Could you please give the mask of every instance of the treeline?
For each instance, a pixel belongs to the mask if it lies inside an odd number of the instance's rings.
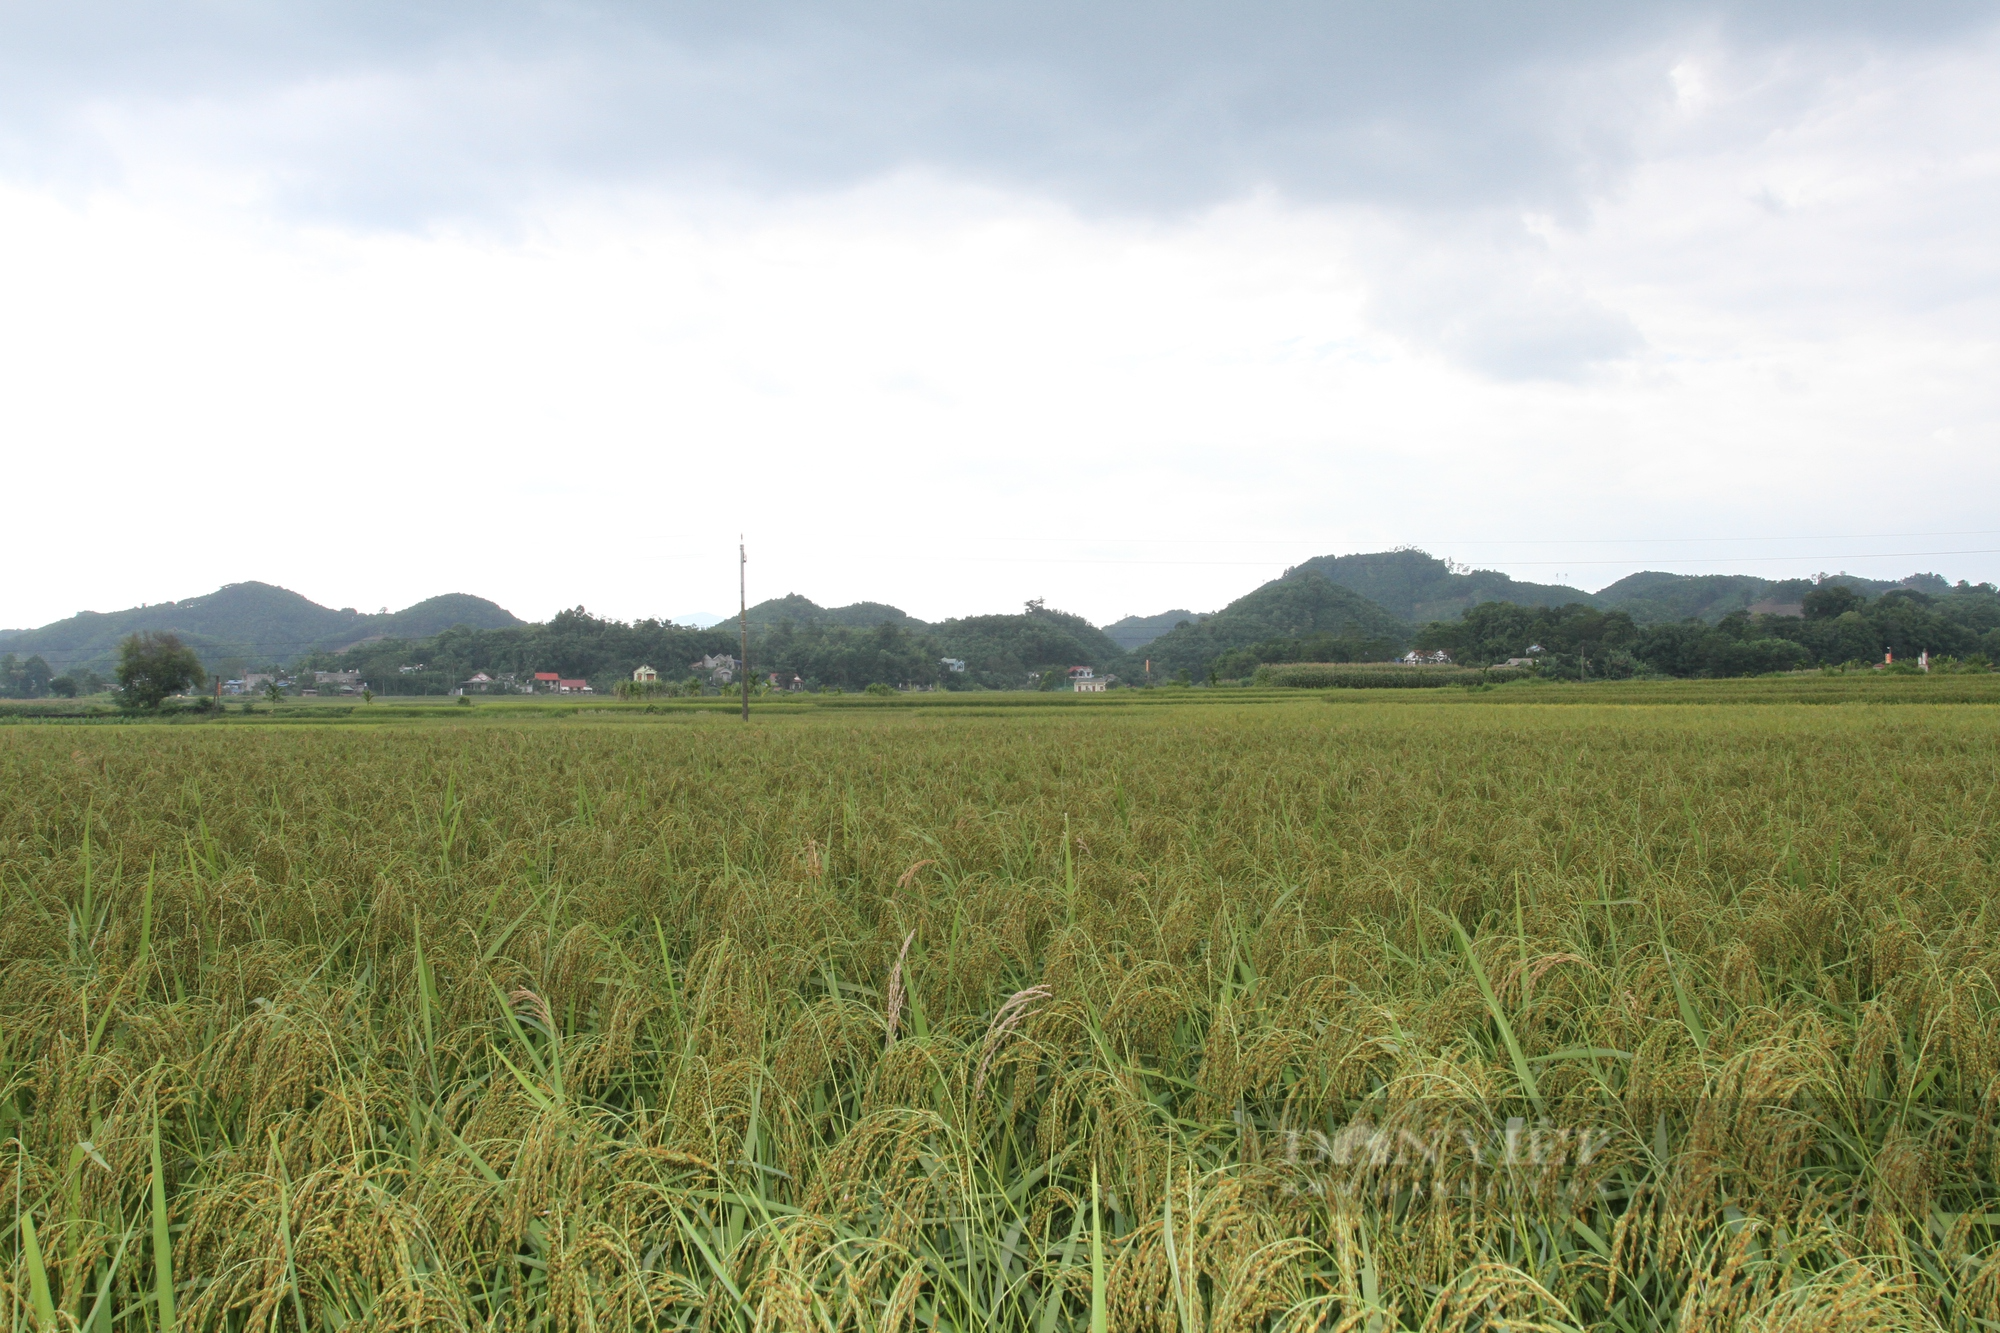
[[[1396,637],[1319,634],[1313,636],[1276,638],[1222,654],[1210,664],[1209,673],[1219,679],[1233,679],[1253,675],[1260,666],[1275,664],[1317,663],[1334,664],[1389,662],[1400,654],[1404,640]]]
[[[801,598],[765,603],[751,636],[750,667],[759,681],[775,672],[784,686],[855,691],[872,685],[954,689],[1068,688],[1067,668],[1082,665],[1126,683],[1244,680],[1266,665],[1303,662],[1369,663],[1390,660],[1412,646],[1474,668],[1532,656],[1542,677],[1739,676],[1809,667],[1931,656],[1985,662],[2000,656],[2000,593],[1987,583],[1930,591],[1898,586],[1873,596],[1846,583],[1824,581],[1803,594],[1802,615],[1753,615],[1739,610],[1712,624],[1699,619],[1641,625],[1630,613],[1573,603],[1557,607],[1486,601],[1414,630],[1372,602],[1314,572],[1298,572],[1265,585],[1216,613],[1185,621],[1131,653],[1084,619],[1031,601],[1020,614],[967,617],[928,626],[888,607],[818,608]],[[449,694],[478,672],[527,680],[537,671],[584,679],[605,693],[642,664],[655,668],[665,689],[715,688],[706,675],[691,675],[690,662],[739,652],[736,625],[727,622],[703,631],[656,620],[622,622],[600,618],[578,606],[539,624],[487,629],[456,628],[424,639],[384,639],[304,659],[300,668],[356,671],[378,694]],[[877,624],[852,623],[875,609],[884,616]]]
[[[1460,665],[1481,666],[1533,655],[1544,678],[1625,677],[1644,674],[1684,677],[1743,676],[1808,667],[1882,663],[1885,653],[1900,661],[1913,661],[1923,652],[1984,668],[2000,653],[2000,594],[1990,585],[1961,586],[1939,595],[1898,587],[1871,598],[1843,584],[1824,583],[1804,595],[1802,615],[1731,613],[1714,626],[1695,619],[1640,627],[1625,611],[1603,611],[1578,604],[1548,608],[1493,601],[1468,608],[1458,621],[1429,623],[1415,637],[1419,650],[1445,650]]]
[[[103,689],[107,681],[95,671],[75,670],[58,674],[40,654],[32,654],[24,659],[11,652],[0,656],[0,697],[9,698],[75,697],[81,694],[91,694]]]
[[[1126,667],[1126,654],[1084,619],[1033,602],[1020,614],[971,617],[931,626],[887,621],[872,627],[780,620],[752,634],[749,666],[759,680],[775,672],[786,686],[796,679],[806,689],[862,690],[869,686],[1012,689],[1066,686],[1068,668],[1081,665],[1111,675]],[[728,622],[703,631],[660,621],[622,622],[595,617],[580,606],[560,613],[544,624],[480,630],[457,628],[420,640],[381,639],[342,652],[313,654],[298,665],[302,669],[356,671],[379,694],[448,694],[477,673],[528,680],[539,671],[587,681],[605,693],[642,665],[652,666],[667,687],[710,688],[706,674],[695,674],[690,665],[710,656],[736,656],[740,648],[737,628]]]
[[[357,645],[341,653],[324,652],[310,655],[297,665],[302,669],[355,671],[379,694],[450,694],[477,673],[530,680],[536,672],[555,672],[567,678],[588,680],[602,690],[643,663],[654,667],[669,681],[685,673],[689,662],[707,655],[735,653],[736,636],[720,627],[704,631],[657,620],[622,622],[600,618],[579,607],[561,611],[545,623],[483,629],[459,626],[422,639],[381,639]]]
[[[753,670],[777,672],[787,681],[796,676],[808,688],[860,689],[874,683],[957,689],[1067,688],[1069,667],[1086,665],[1102,675],[1127,670],[1127,654],[1083,618],[1048,608],[1037,600],[1019,614],[968,617],[921,628],[886,623],[867,629],[828,624],[795,625],[785,620],[752,641]]]

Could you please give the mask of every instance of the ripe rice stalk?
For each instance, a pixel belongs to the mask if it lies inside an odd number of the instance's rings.
[[[1349,698],[993,713],[802,711],[745,734],[662,714],[505,714],[434,724],[0,727],[0,1140],[0,1184],[17,1198],[0,1297],[9,1327],[44,1328],[33,1271],[59,1326],[708,1327],[1250,1328],[1591,1327],[1976,1327],[1999,1318],[2000,935],[1989,926],[2000,758],[1977,707],[1523,706],[1453,691],[1350,691]]]
[[[887,1046],[894,1046],[906,997],[903,979],[904,968],[909,950],[916,934],[912,929],[904,938],[885,990],[885,1025]]]

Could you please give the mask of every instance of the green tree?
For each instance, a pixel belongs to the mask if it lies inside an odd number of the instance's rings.
[[[38,654],[29,657],[22,667],[22,675],[25,687],[24,692],[30,697],[37,697],[46,692],[55,674],[47,661]]]
[[[41,655],[32,655],[23,662],[12,652],[0,658],[0,694],[15,697],[37,697],[47,692],[55,672]]]
[[[1813,621],[1834,619],[1848,612],[1860,609],[1867,599],[1851,588],[1840,584],[1824,583],[1805,594],[1802,600],[1804,618]]]
[[[117,677],[122,690],[119,704],[129,710],[156,710],[167,697],[200,685],[205,678],[202,666],[193,650],[185,645],[171,632],[145,631],[130,636],[121,643]]]

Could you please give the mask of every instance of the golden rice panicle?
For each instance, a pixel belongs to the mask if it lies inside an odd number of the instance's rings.
[[[1413,691],[1426,699],[1133,693],[1110,708],[805,708],[724,727],[695,713],[479,711],[387,723],[0,726],[0,1186],[21,1212],[0,1237],[0,1317],[38,1328],[36,1269],[64,1328],[82,1321],[101,1286],[111,1328],[152,1327],[167,1282],[183,1329],[988,1328],[1014,1333],[1111,1328],[1289,1329],[1548,1328],[1973,1328],[2000,1319],[1993,1213],[2000,1210],[2000,928],[1991,923],[2000,762],[1985,709],[1912,700],[1891,709],[1772,702],[1782,682],[1702,682],[1714,707],[1551,704],[1564,693]]]

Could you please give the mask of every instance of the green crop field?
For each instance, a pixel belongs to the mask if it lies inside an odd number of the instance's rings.
[[[716,706],[335,707],[155,724],[42,714],[0,728],[0,1314],[9,1330],[286,1329],[1197,1330],[1994,1328],[2000,1319],[1999,707],[1984,677],[1287,692],[1159,691],[1075,702],[987,696],[763,702],[747,727]]]

